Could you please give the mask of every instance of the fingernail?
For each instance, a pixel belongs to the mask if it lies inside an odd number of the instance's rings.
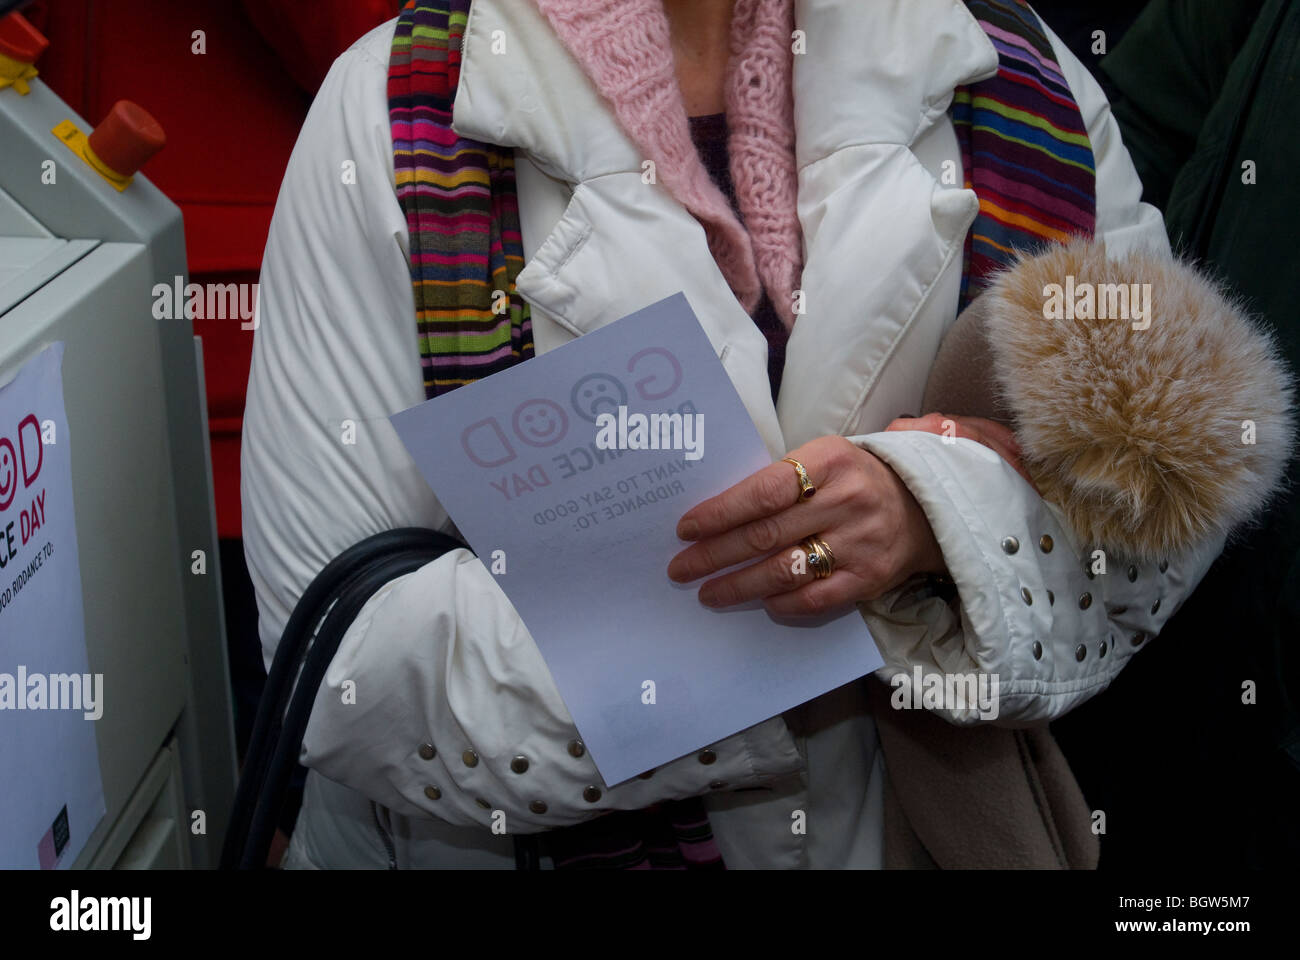
[[[683,564],[675,557],[668,566],[667,571],[669,578],[675,582],[685,582],[688,578]]]
[[[699,595],[699,599],[702,604],[712,607],[717,605],[718,599],[716,593],[711,589],[706,587],[701,589]]]
[[[683,519],[678,523],[677,534],[680,540],[693,540],[698,536],[699,530],[698,522],[692,519]]]

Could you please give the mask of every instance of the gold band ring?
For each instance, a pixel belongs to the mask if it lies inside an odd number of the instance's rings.
[[[818,536],[809,536],[799,545],[806,555],[808,565],[816,579],[823,579],[830,576],[835,567],[835,561],[833,553],[825,541]]]
[[[795,459],[790,457],[785,457],[782,461],[793,465],[797,473],[798,480],[800,487],[800,500],[808,500],[816,493],[816,487],[809,478],[808,472],[802,463]]]

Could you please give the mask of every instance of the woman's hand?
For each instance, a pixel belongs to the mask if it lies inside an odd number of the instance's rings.
[[[985,418],[931,413],[919,418],[901,417],[894,420],[886,427],[886,431],[914,430],[973,440],[991,448],[1013,467],[1032,487],[1037,488],[1022,462],[1022,452],[1013,432],[1003,424]]]
[[[758,561],[702,584],[699,600],[709,606],[726,606],[762,598],[768,611],[777,616],[815,615],[834,608],[874,599],[919,572],[943,572],[943,556],[922,510],[900,479],[884,462],[840,436],[825,436],[802,446],[790,454],[804,465],[817,489],[813,498],[801,500],[796,468],[784,461],[767,466],[722,493],[694,507],[681,518],[677,531],[679,538],[696,542],[673,558],[667,570],[672,580],[685,583],[747,561]],[[832,574],[820,580],[808,566],[799,543],[812,534],[825,541],[835,558]]]
[[[882,461],[840,436],[824,436],[797,449],[789,455],[804,464],[817,493],[803,502],[795,467],[784,461],[774,463],[687,512],[678,524],[678,537],[696,542],[672,558],[667,571],[672,580],[685,583],[747,561],[758,561],[702,584],[698,597],[708,606],[726,606],[762,598],[768,611],[777,616],[815,615],[840,606],[875,599],[920,572],[945,573],[942,553],[922,509],[895,473]],[[931,413],[921,418],[896,418],[886,430],[916,430],[974,440],[996,451],[1033,486],[1022,464],[1020,448],[1011,429],[988,419]],[[821,580],[808,568],[801,541],[812,534],[826,542],[835,558],[833,573]]]

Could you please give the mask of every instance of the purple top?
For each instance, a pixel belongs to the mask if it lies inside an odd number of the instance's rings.
[[[725,112],[689,118],[692,139],[703,163],[713,181],[721,189],[739,218],[734,189],[729,167],[728,134]],[[773,399],[777,397],[783,373],[786,343],[789,335],[764,290],[759,306],[752,317],[768,341],[768,371]]]

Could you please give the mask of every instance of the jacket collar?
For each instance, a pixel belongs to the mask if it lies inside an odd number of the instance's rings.
[[[839,0],[795,0],[796,50],[794,76],[798,167],[802,168],[847,145],[866,143],[910,144],[947,110],[955,87],[992,76],[997,70],[997,51],[962,0],[880,0],[850,3]],[[625,132],[611,107],[537,7],[537,0],[474,0],[466,27],[453,127],[461,136],[526,149],[553,175],[573,183],[614,172],[642,169],[643,152]]]
[[[807,53],[796,57],[794,81],[798,165],[801,169],[848,145],[871,143],[911,144],[948,109],[955,87],[995,75],[998,65],[997,51],[962,0],[872,0],[853,2],[838,0],[795,0],[796,26],[805,34]]]
[[[869,3],[796,0],[796,30],[807,51],[796,56],[793,79],[799,176],[799,215],[804,237],[803,285],[811,306],[796,322],[788,350],[779,414],[767,390],[763,338],[714,266],[702,229],[661,185],[644,185],[642,153],[532,0],[474,0],[466,27],[453,127],[462,136],[523,150],[541,171],[558,181],[590,188],[572,202],[518,278],[519,290],[571,335],[585,332],[683,289],[773,454],[817,435],[883,427],[890,389],[873,401],[880,375],[960,247],[978,205],[972,191],[940,188],[907,148],[947,110],[955,86],[991,76],[997,70],[997,51],[960,0],[873,0]]]
[[[750,311],[757,305],[761,291],[751,240],[720,189],[712,180],[694,148],[684,102],[676,81],[669,23],[660,0],[605,0],[597,4],[563,0],[534,0],[580,68],[612,111],[621,129],[633,139],[643,156],[654,163],[658,181],[704,226],[712,255],[740,302]],[[792,183],[788,216],[794,220]],[[767,4],[779,6],[788,0],[766,0]],[[732,21],[733,38],[742,24]],[[740,0],[741,5],[753,6],[753,0]],[[734,82],[734,71],[727,78]]]

